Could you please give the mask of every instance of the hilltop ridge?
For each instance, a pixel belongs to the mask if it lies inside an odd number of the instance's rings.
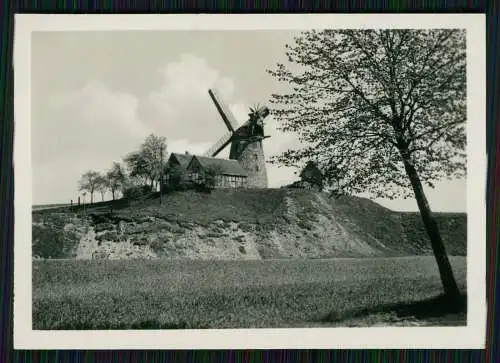
[[[96,203],[90,207],[65,207],[33,211],[33,256],[43,258],[107,258],[111,259],[146,258],[227,259],[314,258],[419,255],[431,254],[430,244],[424,230],[418,213],[394,212],[368,199],[345,196],[331,199],[327,194],[305,190],[280,188],[282,189],[247,189],[215,190],[211,193],[198,193],[193,191],[175,192],[164,196],[161,204],[157,194],[139,200]],[[466,255],[466,214],[454,213],[435,213],[449,254],[454,255]]]

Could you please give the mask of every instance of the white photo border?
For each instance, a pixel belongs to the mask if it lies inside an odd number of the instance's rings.
[[[484,14],[301,14],[163,15],[102,15],[16,14],[14,38],[14,170],[15,183],[14,270],[14,349],[300,349],[304,348],[333,349],[405,348],[419,348],[476,349],[485,347],[486,329],[486,165],[486,23]],[[31,238],[32,224],[31,115],[31,33],[35,31],[150,30],[303,30],[329,28],[427,28],[461,28],[467,31],[467,108],[468,112],[467,139],[468,164],[467,187],[467,276],[468,304],[467,327],[407,327],[272,329],[184,330],[128,330],[46,331],[32,330],[32,271]]]

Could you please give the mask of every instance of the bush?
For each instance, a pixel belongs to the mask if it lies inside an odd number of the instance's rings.
[[[100,223],[102,224],[97,224],[94,229],[96,233],[101,232],[108,230],[113,230],[115,227],[115,225],[111,223]]]
[[[245,241],[245,236],[243,235],[239,235],[234,237],[233,236],[233,240],[241,243]]]
[[[199,192],[210,193],[215,189],[217,182],[217,178],[222,174],[222,170],[219,166],[215,165],[209,165],[204,172],[204,176],[199,183],[194,183],[195,190]]]
[[[145,236],[140,236],[138,237],[132,238],[132,240],[131,241],[133,245],[140,246],[144,246],[149,244],[148,238]]]
[[[225,236],[223,233],[215,232],[208,232],[206,236],[206,237],[213,238],[217,238]]]
[[[143,196],[143,195],[151,193],[151,189],[149,186],[145,185],[140,185],[142,186],[134,186],[127,188],[123,191],[123,197],[127,199],[134,199]]]
[[[163,241],[159,239],[154,239],[150,244],[151,249],[156,253],[161,252],[164,250],[164,243]]]
[[[162,185],[161,192],[162,190],[162,194],[169,194],[176,191],[184,191],[192,189],[196,188],[195,187],[194,183],[188,180],[183,180],[182,182],[176,183],[169,182]]]
[[[161,185],[161,189],[160,189],[162,194],[168,194],[176,190],[174,186],[173,185],[169,183],[166,183]]]
[[[295,181],[297,182],[294,182],[290,184],[280,187],[282,188],[288,188],[297,189],[301,188],[300,182],[299,181]]]
[[[176,191],[183,191],[195,188],[192,182],[187,178],[187,174],[185,169],[179,166],[174,166],[167,171],[168,178],[168,182],[162,186],[162,190],[165,193]]]
[[[45,258],[73,258],[73,250],[79,242],[79,237],[74,233],[55,226],[41,226],[33,225],[32,230],[33,241],[32,244],[32,253],[34,257]]]
[[[179,166],[174,166],[167,171],[169,178],[169,184],[173,186],[173,187],[177,187],[183,183],[185,181],[186,177],[186,173],[185,169]]]
[[[99,235],[96,236],[96,240],[99,241],[108,241],[117,242],[119,241],[119,237],[117,232],[114,230],[110,230],[112,231],[105,231],[103,234]]]

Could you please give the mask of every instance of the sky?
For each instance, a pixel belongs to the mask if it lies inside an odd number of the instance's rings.
[[[295,31],[108,31],[32,32],[31,100],[33,184],[33,204],[65,203],[78,198],[78,179],[87,170],[106,171],[114,161],[119,161],[128,153],[137,149],[150,133],[167,137],[167,152],[203,153],[227,131],[208,94],[208,88],[216,88],[241,124],[246,121],[249,106],[268,103],[272,93],[280,93],[285,87],[264,71],[281,62],[286,63],[285,44],[292,44]],[[466,180],[454,180],[437,183],[435,189],[425,188],[431,208],[436,211],[466,212]],[[296,135],[281,132],[272,117],[267,117],[264,132],[271,137],[263,141],[266,158],[296,146]],[[277,187],[297,180],[296,170],[268,164],[269,187]],[[414,199],[396,200],[374,199],[379,203],[393,210],[418,210]],[[227,157],[227,148],[219,157]]]

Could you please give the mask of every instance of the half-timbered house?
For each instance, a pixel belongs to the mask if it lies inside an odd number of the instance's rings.
[[[215,168],[218,172],[215,179],[215,188],[243,188],[247,186],[247,172],[245,171],[237,160],[215,158],[202,156],[194,155],[189,163],[187,167],[187,178],[195,183],[199,183],[203,181],[205,177],[205,172],[210,168]]]

